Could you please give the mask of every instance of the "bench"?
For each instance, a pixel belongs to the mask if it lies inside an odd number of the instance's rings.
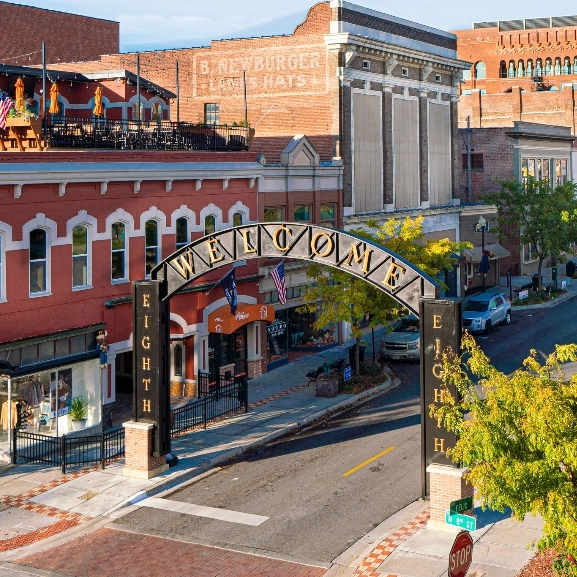
[[[316,369],[311,370],[306,373],[306,376],[308,380],[307,385],[308,386],[312,383],[316,383],[318,377],[324,374],[324,368],[325,367],[321,366]],[[334,361],[330,364],[329,374],[333,375],[334,374],[338,375],[342,373],[343,367],[345,362],[345,358],[341,358]]]

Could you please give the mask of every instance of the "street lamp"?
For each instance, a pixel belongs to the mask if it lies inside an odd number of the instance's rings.
[[[12,402],[12,376],[18,367],[13,365],[7,361],[0,361],[0,378],[7,378],[8,382],[8,409],[7,413],[8,422],[7,422],[9,442],[9,453],[10,459],[12,462],[12,437],[13,429],[11,404]]]
[[[485,218],[481,215],[479,218],[475,228],[476,232],[481,232],[482,236],[481,242],[482,254],[479,271],[482,276],[482,292],[485,293],[485,276],[489,269],[488,256],[485,255],[485,231],[488,230],[488,224]]]

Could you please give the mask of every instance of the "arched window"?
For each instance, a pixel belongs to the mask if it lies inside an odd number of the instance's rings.
[[[570,57],[565,57],[564,59],[563,70],[563,74],[571,74],[572,70]]]
[[[535,76],[542,76],[543,74],[543,68],[542,61],[540,58],[536,60]]]
[[[180,378],[183,374],[183,350],[181,345],[176,345],[174,348],[174,376],[179,376]]]
[[[158,264],[160,255],[158,222],[155,220],[148,220],[145,224],[145,276],[148,278],[152,269]]]
[[[48,278],[48,254],[47,231],[42,229],[35,229],[30,232],[29,239],[30,239],[29,258],[29,268],[30,294],[40,294],[48,292],[47,282]]]
[[[241,226],[243,223],[243,214],[240,212],[238,212],[233,215],[233,226]]]
[[[209,215],[205,217],[204,229],[205,235],[213,234],[215,232],[216,228],[216,219],[214,215]]]
[[[139,116],[139,104],[138,100],[133,103],[132,110],[132,119],[135,120],[144,120],[144,104],[141,100],[140,102],[140,119]]]
[[[126,225],[121,222],[116,222],[112,224],[111,233],[111,275],[112,281],[124,281],[128,279],[127,266]]]
[[[188,224],[188,219],[185,217],[179,217],[176,222],[176,250],[189,243]]]
[[[527,60],[526,76],[531,77],[534,75],[533,63],[532,59]]]
[[[524,61],[523,60],[519,60],[518,63],[517,72],[517,76],[520,77],[524,77],[525,75]]]
[[[163,117],[162,107],[161,103],[157,102],[153,102],[151,106],[151,120],[156,121],[162,121]]]
[[[551,58],[547,58],[545,62],[545,75],[548,76],[552,74],[552,62]]]
[[[561,59],[560,57],[556,57],[555,59],[554,68],[554,74],[557,75],[561,75]]]
[[[73,288],[87,287],[90,283],[89,276],[89,258],[88,231],[87,227],[83,225],[79,225],[73,228],[72,235],[72,284]]]
[[[499,74],[500,78],[507,78],[508,75],[507,70],[507,65],[505,61],[501,61],[500,64],[500,72]]]
[[[478,62],[475,66],[475,75],[476,79],[485,79],[486,77],[486,67],[484,63],[482,62]]]
[[[510,78],[514,78],[516,74],[515,65],[515,63],[512,59],[509,63],[508,73],[508,77]]]

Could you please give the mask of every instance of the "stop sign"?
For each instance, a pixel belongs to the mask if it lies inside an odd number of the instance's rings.
[[[451,549],[449,557],[449,566],[448,573],[449,577],[465,577],[472,561],[473,549],[473,541],[469,533],[470,532],[462,531],[456,538]]]

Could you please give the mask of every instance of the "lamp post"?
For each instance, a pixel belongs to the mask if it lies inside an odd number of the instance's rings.
[[[12,375],[17,367],[12,365],[7,361],[0,361],[0,378],[7,378],[8,382],[8,412],[7,416],[8,420],[7,427],[8,425],[8,430],[9,452],[10,460],[12,463],[12,442],[13,430],[12,415],[12,385]]]
[[[483,260],[485,248],[485,231],[489,228],[486,219],[481,215],[478,220],[476,227],[476,232],[481,232],[482,236],[481,242],[482,254],[480,266],[480,272],[482,275],[482,292],[485,293],[485,276],[488,269],[488,262],[485,269],[485,264]]]

